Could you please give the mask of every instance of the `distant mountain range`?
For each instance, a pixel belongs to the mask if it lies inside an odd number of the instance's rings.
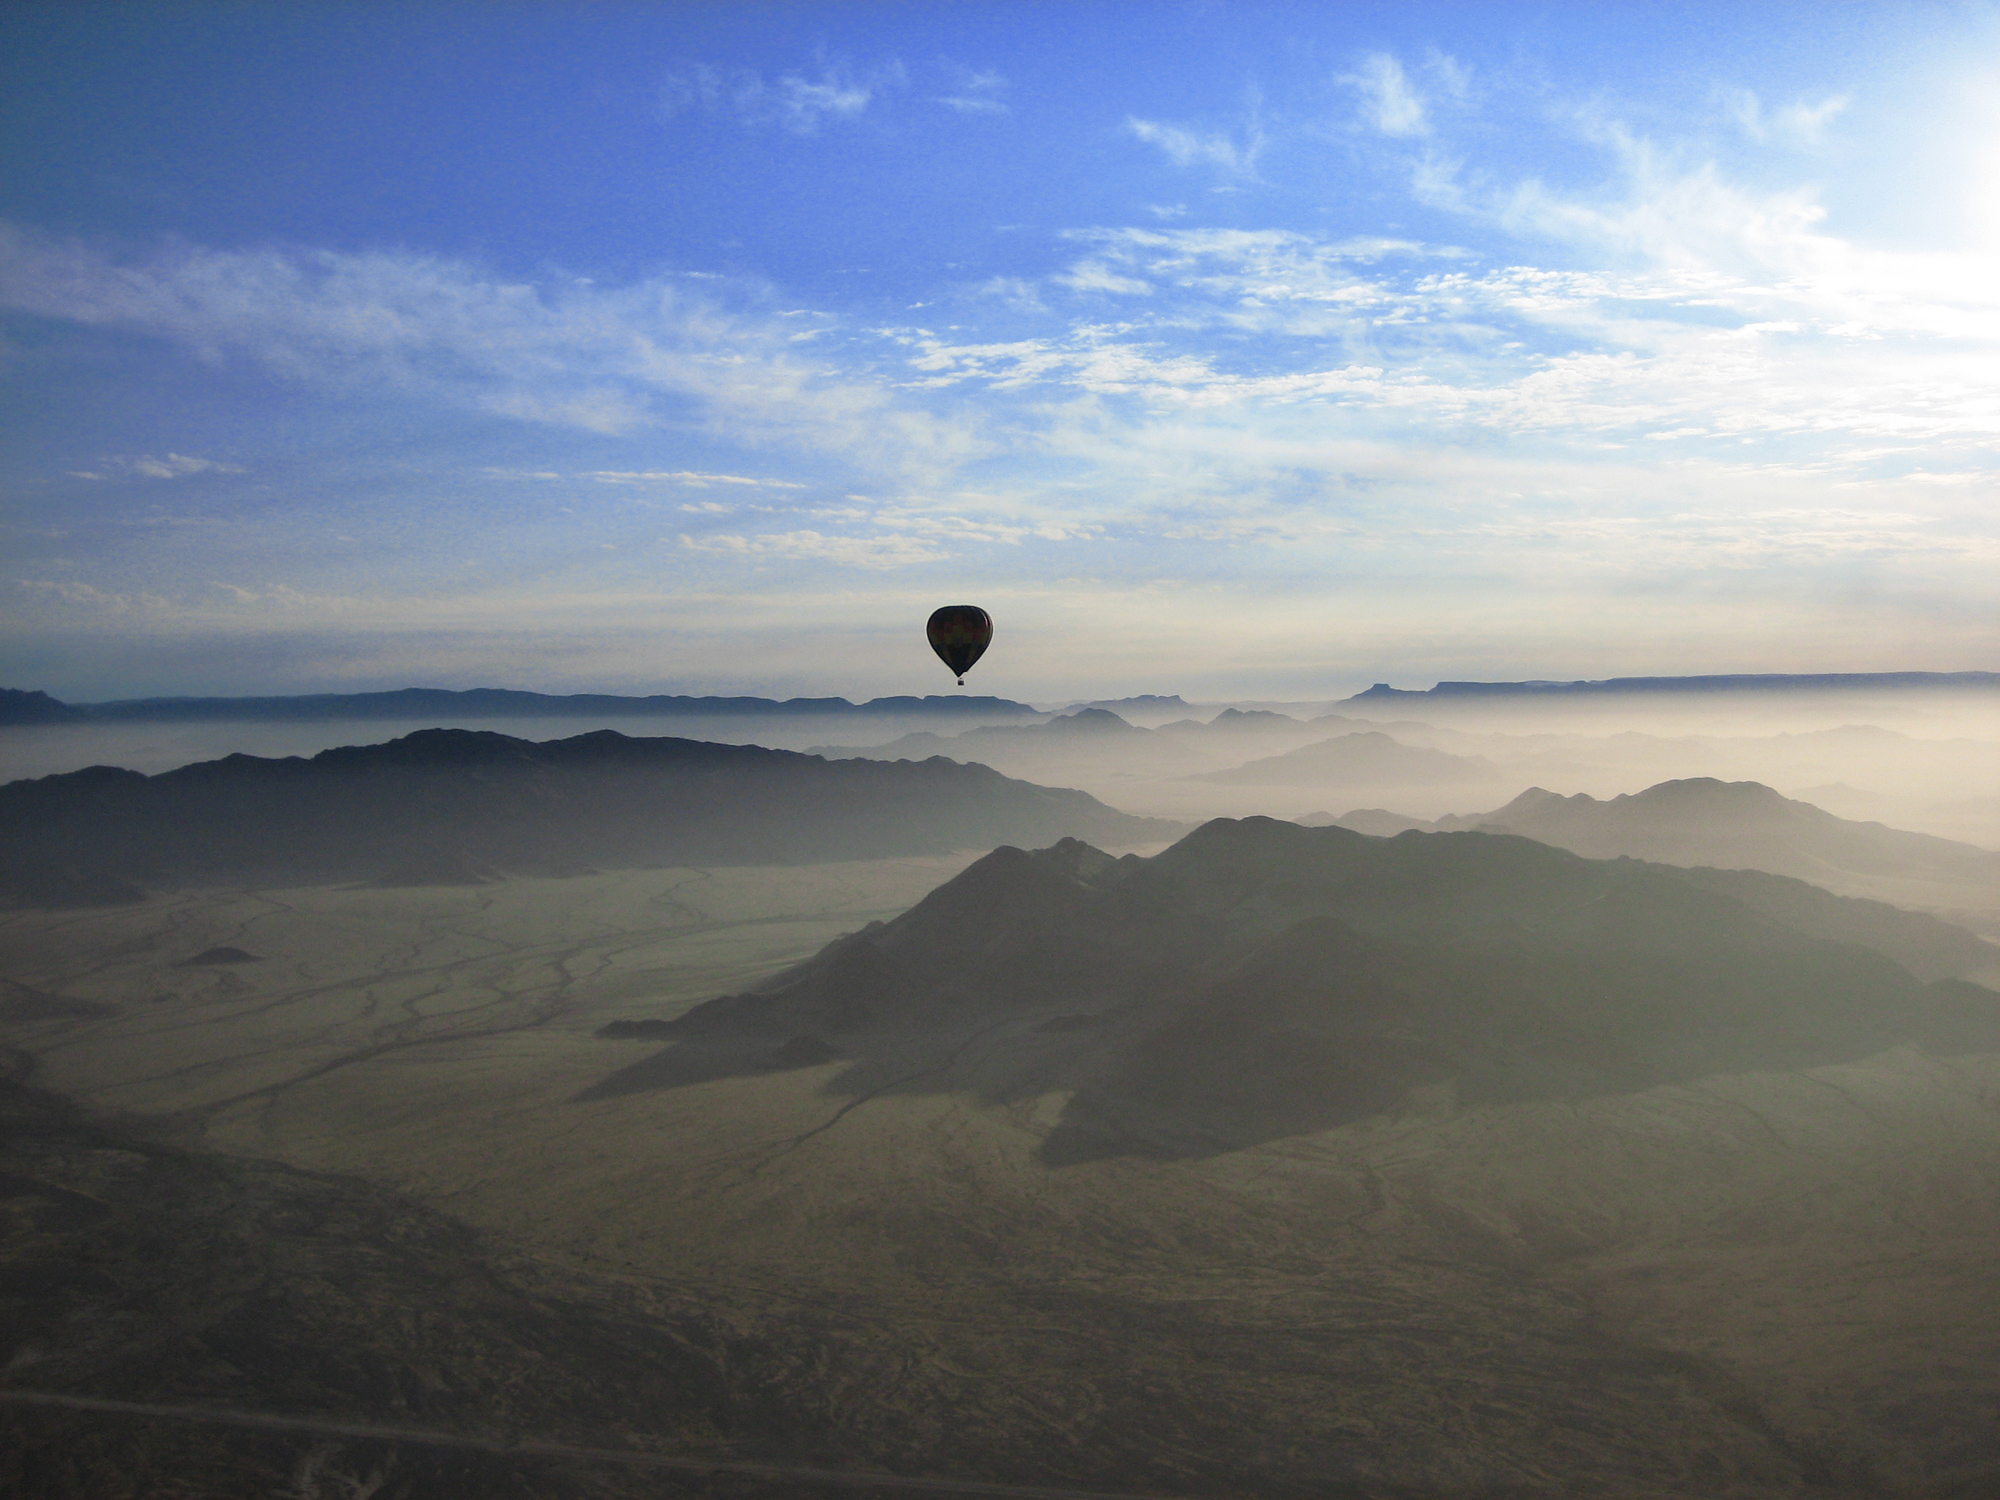
[[[1387,836],[1408,830],[1513,832],[1593,858],[1633,857],[1677,865],[1763,870],[1817,882],[1848,876],[1904,877],[2000,884],[2000,852],[1930,835],[1840,818],[1811,804],[1790,799],[1757,782],[1695,778],[1665,782],[1605,801],[1581,794],[1567,797],[1534,787],[1492,812],[1424,820],[1376,809],[1357,810],[1335,818],[1321,812],[1300,820],[1306,824],[1335,823],[1370,835]]]
[[[916,731],[876,746],[814,745],[811,751],[836,756],[900,759],[942,754],[957,758],[988,753],[997,748],[1079,744],[1087,740],[1101,742],[1114,737],[1136,740],[1149,738],[1154,732],[1137,727],[1106,708],[1087,707],[1036,723],[980,726],[947,736],[928,731]]]
[[[0,688],[0,726],[79,722],[158,722],[485,719],[508,717],[609,717],[613,716],[764,717],[928,716],[1039,721],[1049,716],[1028,704],[999,698],[958,695],[898,696],[857,703],[838,697],[777,700],[751,696],[548,694],[493,688],[458,690],[415,688],[378,692],[245,697],[162,697],[71,705],[40,691]],[[2000,672],[1893,672],[1842,674],[1768,674],[1619,678],[1595,681],[1441,682],[1426,690],[1399,689],[1383,682],[1334,705],[1370,708],[1389,702],[1508,696],[1588,696],[1616,694],[1923,688],[2000,689]],[[1144,695],[1069,706],[1136,713],[1154,718],[1192,708],[1178,695]]]
[[[1132,759],[1158,762],[1156,769],[1169,772],[1192,754],[1238,754],[1260,740],[1305,736],[1345,727],[1374,728],[1368,721],[1330,715],[1305,721],[1273,711],[1226,708],[1206,721],[1190,717],[1169,721],[1152,728],[1138,726],[1105,707],[1083,707],[1037,723],[985,725],[949,735],[919,730],[880,745],[814,745],[813,753],[888,759],[944,754],[954,758],[1006,760],[1111,748]]]
[[[266,697],[170,697],[72,705],[42,692],[0,688],[0,726],[56,723],[484,719],[516,717],[850,717],[933,716],[941,718],[1025,719],[1038,721],[1046,716],[1029,705],[999,698],[959,695],[888,697],[857,704],[843,698],[772,700],[758,697],[622,696],[595,694],[552,695],[503,689],[452,690],[411,688],[384,692]]]
[[[921,763],[835,762],[787,751],[668,738],[630,738],[608,730],[542,744],[488,732],[432,728],[384,744],[328,750],[311,758],[262,759],[239,754],[150,776],[104,766],[0,787],[0,885],[16,904],[63,905],[136,898],[138,886],[229,882],[308,883],[361,880],[393,884],[471,883],[492,875],[688,863],[749,864],[885,858],[1078,835],[1125,844],[1169,839],[1187,825],[1124,815],[1079,791],[1046,788],[938,758]]]
[[[1330,714],[1304,721],[1275,711],[1226,708],[1206,722],[1189,717],[1142,729],[1105,708],[1084,708],[1037,724],[982,726],[949,736],[921,730],[877,746],[813,746],[815,753],[885,759],[937,755],[1000,766],[1017,774],[1056,774],[1054,768],[1083,766],[1089,757],[1113,757],[1122,769],[1231,786],[1308,786],[1339,782],[1378,787],[1466,784],[1491,781],[1496,769],[1485,759],[1402,743],[1368,721]],[[1220,760],[1239,760],[1247,751],[1290,744],[1281,754],[1259,756],[1224,769],[1199,770]],[[1355,730],[1299,745],[1298,740],[1337,729]]]
[[[1335,705],[1369,707],[1386,702],[1508,696],[1590,696],[1622,694],[1943,689],[2000,689],[2000,672],[1971,671],[1951,673],[1915,672],[1792,674],[1732,674],[1678,677],[1638,677],[1566,682],[1533,680],[1513,682],[1440,681],[1428,690],[1399,689],[1382,682]]]
[[[1061,711],[1068,713],[1087,708],[1101,709],[1119,713],[1161,714],[1166,713],[1191,713],[1194,707],[1177,694],[1167,695],[1144,694],[1117,699],[1109,699],[1072,703]]]
[[[1483,758],[1406,745],[1385,734],[1369,731],[1338,736],[1274,756],[1259,758],[1232,769],[1205,774],[1193,779],[1224,785],[1247,786],[1295,785],[1342,781],[1379,785],[1430,785],[1483,781],[1493,776],[1494,767]]]
[[[603,1081],[589,1097],[676,1086],[725,1073],[847,1062],[833,1093],[916,1086],[926,1037],[948,1074],[966,1038],[980,1036],[984,1071],[939,1083],[1001,1099],[1067,1089],[1072,1095],[1043,1153],[1055,1165],[1107,1154],[1202,1154],[1386,1111],[1618,1093],[1725,1072],[1806,1067],[1858,1058],[1905,1041],[1944,1050],[2000,1047],[2000,994],[1952,977],[1991,964],[1994,949],[1952,925],[1757,872],[1690,871],[1631,861],[1593,861],[1525,838],[1491,834],[1411,834],[1387,840],[1257,818],[1209,822],[1155,858],[1112,857],[1073,839],[1033,853],[1002,847],[895,920],[854,933],[751,992],[719,998],[674,1019],[607,1031],[670,1036],[676,1045]]]

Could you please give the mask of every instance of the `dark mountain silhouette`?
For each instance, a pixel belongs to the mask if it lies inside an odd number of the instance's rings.
[[[800,1038],[823,1043],[849,1065],[833,1089],[867,1094],[943,1076],[996,1097],[1062,1086],[1075,1092],[1044,1154],[1056,1164],[1112,1152],[1188,1153],[1218,1150],[1402,1107],[1421,1089],[1473,1104],[1625,1092],[1714,1074],[1848,1061],[1908,1040],[1948,1046],[2000,1024],[2000,995],[1969,984],[1930,989],[1900,958],[1933,975],[1963,974],[1990,962],[1992,949],[1945,923],[1755,872],[1688,871],[1627,860],[1593,861],[1519,836],[1410,833],[1388,840],[1255,818],[1211,821],[1153,859],[1116,858],[1072,839],[1033,853],[1002,847],[895,920],[846,937],[752,992],[718,998],[665,1025],[679,1044],[604,1081],[595,1097],[780,1066],[778,1050]],[[977,1074],[956,1060],[975,1037],[991,1061]],[[927,1037],[946,1059],[926,1070],[915,1059]]]
[[[1492,767],[1484,758],[1460,756],[1437,750],[1406,745],[1384,734],[1371,731],[1338,736],[1279,755],[1253,760],[1230,770],[1209,773],[1190,778],[1225,785],[1299,785],[1339,780],[1382,785],[1422,785],[1483,780],[1492,774]]]
[[[625,696],[602,694],[555,695],[493,688],[458,690],[410,688],[383,692],[256,697],[167,697],[68,705],[39,692],[0,689],[0,724],[62,722],[316,721],[350,719],[410,720],[629,716],[708,717],[922,717],[1038,720],[1045,716],[1027,704],[993,697],[958,695],[898,696],[855,704],[843,698],[773,700],[755,697]]]
[[[0,687],[0,726],[87,722],[91,716],[83,710],[61,702],[45,692]]]
[[[90,908],[139,903],[145,899],[144,889],[102,869],[88,869],[67,858],[25,854],[14,858],[0,858],[0,908],[32,907],[53,910]],[[6,831],[0,829],[0,848],[5,846]]]
[[[1979,671],[1949,673],[1913,672],[1798,674],[1730,674],[1705,676],[1618,678],[1592,681],[1440,682],[1428,690],[1398,689],[1382,682],[1340,703],[1372,708],[1385,701],[1457,699],[1506,696],[1593,696],[1625,694],[1744,692],[1945,689],[1990,691],[2000,687],[2000,673]]]
[[[1642,791],[1601,801],[1583,793],[1568,797],[1533,787],[1495,811],[1423,821],[1380,809],[1357,809],[1334,819],[1324,813],[1306,815],[1376,836],[1405,830],[1513,832],[1593,858],[1633,857],[1680,865],[1763,870],[1819,882],[1846,877],[1902,877],[2000,885],[2000,853],[1949,839],[1839,817],[1807,802],[1789,799],[1762,783],[1693,778],[1661,782]]]
[[[56,860],[114,881],[159,883],[372,881],[399,883],[478,880],[494,873],[572,873],[580,866],[803,862],[891,857],[1080,834],[1118,843],[1169,838],[1185,825],[1126,816],[1083,794],[1010,780],[989,769],[936,759],[914,764],[827,760],[791,752],[669,738],[632,739],[608,730],[540,744],[489,732],[433,729],[378,745],[329,750],[311,758],[262,759],[238,754],[149,777],[104,766],[0,787],[0,870]]]

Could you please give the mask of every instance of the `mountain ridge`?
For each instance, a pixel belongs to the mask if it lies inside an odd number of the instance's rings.
[[[1059,1086],[1071,1095],[1043,1153],[1056,1166],[1105,1154],[1205,1154],[1403,1106],[1414,1090],[1444,1087],[1468,1105],[1624,1092],[1726,1072],[1809,1066],[1857,1058],[1896,1044],[2000,1046],[2000,995],[1954,977],[1991,962],[1992,948],[1950,924],[1756,872],[1694,871],[1628,860],[1591,860],[1515,834],[1411,832],[1389,840],[1252,818],[1211,820],[1158,855],[1114,857],[1073,838],[1041,850],[997,849],[895,919],[853,933],[751,990],[710,1000],[675,1019],[606,1033],[674,1037],[668,1051],[612,1076],[583,1097],[600,1097],[776,1066],[779,1048],[849,1063],[852,1093],[888,1086],[889,1056],[906,1072],[917,1043],[1012,1034],[1019,1068],[939,1086],[981,1089],[989,1100]]]
[[[796,752],[663,737],[635,739],[607,730],[538,744],[489,731],[428,729],[379,745],[341,747],[307,758],[264,759],[240,754],[148,776],[104,766],[0,787],[0,866],[23,902],[37,871],[78,871],[121,882],[185,884],[246,879],[302,884],[349,880],[420,884],[477,880],[493,873],[565,873],[593,865],[803,863],[937,853],[1007,842],[1010,836],[1051,837],[1094,829],[1105,839],[1139,844],[1170,837],[1185,825],[1125,815],[1080,792],[1039,786],[938,758],[922,762],[829,761]]]
[[[1593,858],[1635,857],[1669,864],[1761,869],[1811,880],[1837,870],[1869,875],[1935,871],[2000,882],[2000,852],[1939,836],[1894,828],[1879,822],[1844,819],[1809,802],[1788,798],[1761,782],[1695,777],[1673,779],[1604,800],[1582,793],[1567,796],[1532,786],[1492,812],[1418,819],[1380,809],[1358,809],[1327,820],[1378,837],[1405,831],[1500,831],[1518,833]]]
[[[124,722],[307,721],[359,719],[651,716],[677,717],[890,716],[1045,718],[1029,704],[994,697],[943,695],[886,697],[856,703],[837,697],[778,700],[748,696],[545,694],[516,689],[480,688],[462,690],[408,688],[378,692],[236,697],[163,697],[68,705],[43,693],[0,688],[0,725],[69,722]]]
[[[1444,784],[1490,780],[1495,768],[1484,757],[1459,755],[1430,748],[1408,745],[1378,731],[1372,730],[1339,735],[1277,755],[1254,759],[1229,769],[1205,773],[1188,779],[1223,785],[1304,785],[1334,779],[1380,784]]]

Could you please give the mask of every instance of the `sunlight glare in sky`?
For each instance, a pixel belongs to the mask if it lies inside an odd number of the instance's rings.
[[[1000,627],[979,686],[1035,699],[1151,691],[1308,696],[1394,679],[1992,666],[2000,428],[2000,124],[1989,88],[2000,34],[1991,6],[1080,7],[1045,25],[1019,6],[302,6],[14,8],[0,71],[0,331],[5,337],[8,645],[19,682],[68,697],[429,685],[864,695],[938,689],[920,627],[935,603],[976,599]]]

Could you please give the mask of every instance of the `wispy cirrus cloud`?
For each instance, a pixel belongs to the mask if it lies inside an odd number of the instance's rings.
[[[666,483],[684,487],[703,488],[720,485],[785,490],[806,489],[806,485],[798,482],[729,474],[686,471],[591,471],[581,476],[601,483],[627,485]]]
[[[1124,122],[1125,133],[1162,151],[1175,165],[1184,167],[1202,165],[1217,168],[1230,177],[1255,177],[1258,159],[1268,143],[1255,102],[1241,131],[1203,130],[1129,115]]]
[[[1051,278],[1054,282],[1080,293],[1108,293],[1143,296],[1151,293],[1154,289],[1148,281],[1119,271],[1104,259],[1093,257],[1080,260]]]
[[[170,480],[206,473],[234,475],[246,472],[242,466],[205,458],[169,452],[163,456],[102,456],[95,460],[95,469],[72,471],[73,477],[95,480],[139,479]]]
[[[1008,82],[997,70],[976,71],[957,68],[952,92],[936,97],[936,101],[963,115],[996,115],[1009,113],[1009,108],[1004,98]]]
[[[101,611],[121,611],[129,609],[134,601],[132,597],[77,580],[21,578],[15,581],[31,597],[61,605]]]
[[[907,85],[907,73],[901,63],[893,60],[859,73],[843,62],[822,63],[814,74],[793,70],[770,77],[749,69],[719,69],[706,64],[693,64],[670,71],[660,87],[661,109],[669,118],[693,110],[726,114],[751,127],[776,127],[798,136],[815,136],[825,123],[857,119],[884,91]]]
[[[1725,105],[1729,115],[1746,136],[1759,143],[1775,142],[1802,147],[1815,146],[1822,141],[1831,122],[1847,108],[1852,100],[1846,95],[1831,95],[1816,101],[1796,100],[1790,104],[1774,108],[1767,107],[1754,90],[1730,90],[1725,97]]]
[[[1240,542],[1290,531],[1270,518],[1364,486],[1396,489],[1411,507],[1440,503],[1445,492],[1401,455],[1414,443],[1434,452],[1485,451],[1482,491],[1511,470],[1532,488],[1541,470],[1482,446],[1495,434],[1584,466],[1562,479],[1563,492],[1614,487],[1622,498],[1593,502],[1638,517],[1681,482],[1662,475],[1703,473],[1733,493],[1768,484],[1916,485],[1936,494],[2000,493],[2000,393],[1979,373],[2000,356],[2000,295],[1967,264],[1942,277],[1936,260],[1895,267],[1822,236],[1809,213],[1770,252],[1789,272],[1737,271],[1662,252],[1651,265],[1621,271],[1477,266],[1467,251],[1384,239],[1330,241],[1291,231],[1107,229],[1074,232],[1095,286],[1136,285],[1113,323],[1099,315],[1035,337],[983,342],[914,333],[907,341],[913,384],[941,390],[972,383],[1038,403],[1041,447],[1089,467],[1103,496],[1126,484],[1212,508],[1229,497],[1265,494],[1271,513],[1224,528]],[[1755,225],[1755,198],[1725,185],[1720,201]],[[1821,539],[1786,557],[1869,551]],[[1968,476],[1944,487],[1920,476],[1939,471]],[[1643,528],[1625,532],[1634,550],[1649,545]],[[1624,211],[1584,199],[1580,212]],[[1629,211],[1645,219],[1643,191]]]
[[[888,469],[949,465],[979,446],[969,423],[896,407],[886,385],[809,354],[794,321],[761,308],[756,288],[738,288],[737,301],[669,275],[619,285],[551,276],[532,281],[501,277],[471,262],[405,253],[211,249],[174,243],[149,256],[119,260],[90,245],[0,226],[0,305],[48,319],[151,335],[211,362],[244,357],[283,377],[361,395],[391,391],[540,424],[617,435],[690,419],[737,440],[803,447]]]
[[[303,590],[280,582],[246,584],[221,580],[189,581],[167,592],[143,588],[107,588],[78,580],[16,579],[15,583],[29,598],[88,617],[127,624],[141,618],[148,624],[239,619],[245,616],[303,615],[322,618],[363,616],[380,607],[365,597]]]
[[[1342,75],[1337,81],[1358,94],[1361,116],[1365,123],[1383,134],[1398,137],[1422,136],[1429,133],[1430,127],[1424,100],[1412,85],[1399,60],[1386,52],[1367,55],[1352,73]],[[1454,70],[1452,78],[1461,76]]]
[[[1247,168],[1246,155],[1227,135],[1201,133],[1169,124],[1129,116],[1125,123],[1126,132],[1139,140],[1159,148],[1176,165],[1185,166],[1202,163],[1218,166],[1234,173]]]
[[[936,539],[895,533],[871,535],[826,534],[813,529],[754,535],[716,534],[698,538],[684,534],[678,539],[685,549],[746,561],[782,561],[817,560],[870,569],[892,569],[943,560],[949,553]]]

